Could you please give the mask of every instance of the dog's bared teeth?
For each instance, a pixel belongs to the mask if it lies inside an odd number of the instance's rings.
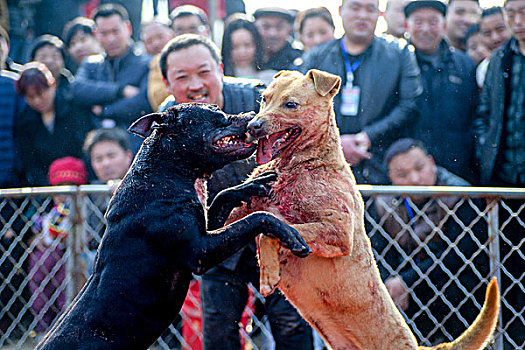
[[[232,146],[240,143],[244,143],[239,135],[233,135],[229,136],[226,136],[218,140],[216,143],[218,146],[223,147]]]

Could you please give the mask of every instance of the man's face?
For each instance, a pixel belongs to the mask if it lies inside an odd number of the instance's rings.
[[[178,103],[197,102],[215,104],[222,108],[223,106],[222,85],[223,73],[222,64],[217,64],[206,46],[199,44],[176,51],[170,53],[167,58],[167,90],[175,99]]]
[[[491,56],[491,52],[487,46],[486,46],[480,33],[471,34],[466,43],[466,51],[468,55],[477,65],[486,58]]]
[[[173,31],[168,27],[159,23],[151,23],[143,28],[142,26],[141,39],[145,48],[146,52],[150,55],[155,55],[161,52],[163,47],[168,41],[174,37]]]
[[[172,28],[174,32],[175,36],[186,34],[196,34],[201,35],[206,37],[210,37],[210,32],[208,27],[202,23],[199,17],[195,15],[187,15],[189,16],[184,16],[174,19],[172,23]]]
[[[127,50],[130,44],[130,40],[132,31],[130,22],[124,22],[119,15],[115,14],[108,17],[100,17],[96,19],[97,30],[95,32],[96,37],[101,44],[109,58],[117,58],[122,56]]]
[[[103,52],[100,42],[92,35],[86,33],[82,31],[78,31],[72,37],[67,50],[70,56],[74,59],[76,63],[80,64],[87,57],[91,55],[98,54]]]
[[[449,39],[455,42],[462,42],[469,27],[479,21],[481,11],[477,2],[472,0],[454,0],[448,6],[446,19],[447,31],[447,35]]]
[[[408,1],[409,0],[388,0],[387,7],[384,16],[388,26],[388,33],[393,35],[397,37],[402,37],[405,31],[405,27],[404,23],[405,21],[404,8]]]
[[[38,49],[35,53],[34,57],[34,61],[40,62],[46,65],[51,72],[54,78],[57,80],[59,79],[61,73],[65,66],[63,57],[60,51],[55,47],[51,45],[45,45]]]
[[[122,179],[128,170],[132,160],[132,152],[129,150],[124,150],[117,142],[111,141],[100,141],[93,145],[90,153],[91,165],[98,179],[106,184],[109,180]]]
[[[525,43],[525,0],[508,0],[504,8],[505,18],[507,24],[511,32],[513,37],[521,43]]]
[[[282,49],[285,45],[289,36],[291,35],[292,29],[292,25],[285,19],[279,16],[266,15],[258,18],[255,23],[258,31],[260,33],[263,44],[264,50],[271,55],[276,53]]]
[[[510,38],[511,34],[505,23],[504,19],[503,14],[496,13],[491,15],[483,17],[479,25],[481,35],[486,46],[492,51],[497,49],[500,47]]]
[[[351,42],[362,43],[367,43],[373,40],[376,25],[379,14],[378,5],[378,0],[344,0],[343,4],[340,8],[340,14],[342,18],[345,35]]]
[[[433,8],[420,8],[412,12],[407,20],[407,32],[409,33],[411,42],[413,43],[417,50],[425,54],[432,54],[436,52],[445,33],[446,27],[444,17],[441,12]]]
[[[434,161],[432,157],[426,154],[419,148],[415,147],[404,153],[398,154],[391,159],[388,165],[388,175],[393,185],[402,186],[432,186],[436,184],[437,178],[437,169]]]

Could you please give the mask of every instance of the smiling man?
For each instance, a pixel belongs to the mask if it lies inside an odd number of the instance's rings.
[[[479,21],[481,13],[481,9],[477,0],[450,0],[448,4],[448,9],[446,17],[446,36],[450,44],[455,48],[462,51],[465,51],[464,37],[469,27]]]
[[[159,63],[163,77],[170,95],[160,107],[161,111],[179,103],[196,102],[214,104],[229,114],[254,111],[258,112],[260,104],[260,93],[264,86],[257,81],[237,78],[224,78],[222,62],[218,47],[209,39],[195,34],[183,34],[172,39],[163,49]],[[240,348],[239,324],[248,296],[248,282],[258,287],[259,275],[255,252],[255,241],[244,248],[221,264],[203,275],[201,283],[201,295],[203,314],[203,342],[206,350],[227,349],[236,349]],[[281,293],[274,293],[266,298],[265,308],[272,328],[273,335],[278,347],[285,349],[312,349],[311,329]],[[241,183],[254,168],[256,162],[252,159],[232,163],[213,173],[207,183],[209,203],[220,190]]]
[[[446,5],[438,0],[417,0],[409,2],[405,8],[407,34],[416,49],[417,62],[422,73],[423,93],[418,102],[419,117],[412,126],[411,136],[424,142],[435,159],[437,164],[474,183],[478,181],[475,171],[474,156],[473,120],[475,109],[478,98],[478,93],[475,77],[475,64],[467,55],[451,48],[444,38],[446,30],[445,16],[447,11]]]

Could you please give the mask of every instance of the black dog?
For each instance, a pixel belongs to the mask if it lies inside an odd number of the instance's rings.
[[[253,214],[233,224],[214,231],[206,231],[205,212],[194,188],[195,181],[233,161],[248,157],[256,147],[243,141],[249,116],[229,116],[212,106],[181,104],[161,114],[150,114],[139,119],[129,129],[147,138],[144,142],[130,169],[112,198],[106,214],[108,225],[97,255],[93,274],[75,300],[40,343],[37,349],[147,349],[170,324],[179,311],[187,293],[192,273],[201,274],[230,256],[262,232],[280,238],[283,244],[299,256],[306,256],[311,251],[296,231],[270,214],[261,212]],[[264,183],[273,179],[271,174],[261,179],[235,187],[220,194],[212,212],[217,213],[211,226],[221,227],[229,212],[218,207],[230,196],[237,204],[253,195],[266,193]]]

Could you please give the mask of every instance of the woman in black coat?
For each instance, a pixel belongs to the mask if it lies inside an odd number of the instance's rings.
[[[62,94],[57,94],[56,82],[48,68],[43,63],[31,62],[24,66],[16,85],[18,93],[24,96],[27,105],[15,122],[15,136],[18,148],[18,154],[29,186],[41,186],[48,185],[47,174],[49,166],[54,160],[67,156],[82,158],[82,146],[86,133],[94,127],[93,117],[88,111],[80,108]]]

